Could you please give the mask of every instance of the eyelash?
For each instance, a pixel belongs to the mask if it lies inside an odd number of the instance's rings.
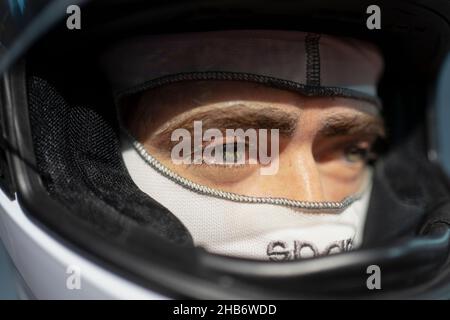
[[[349,145],[343,149],[345,160],[350,163],[356,163],[360,161],[368,162],[376,159],[377,154],[373,149],[372,144],[370,144],[364,147],[361,146],[361,142],[357,142]],[[348,159],[347,157],[349,156],[351,152],[360,156],[362,158],[361,159],[353,161]]]
[[[356,142],[349,143],[337,147],[342,150],[344,159],[346,161],[349,163],[354,164],[361,162],[361,161],[366,163],[372,161],[376,160],[377,156],[377,152],[373,150],[373,143],[369,143],[365,148],[360,145],[365,142],[358,141]],[[207,167],[212,167],[232,169],[238,169],[243,168],[249,165],[247,158],[244,163],[208,163],[203,160],[202,163],[194,165],[196,166]],[[245,157],[249,154],[249,144],[240,142],[226,142],[224,143],[216,143],[216,145],[222,145],[225,153],[226,145],[234,145],[234,153],[237,150],[239,145],[244,145],[244,149]],[[348,158],[351,152],[360,156],[362,158],[355,160],[349,160]],[[202,154],[207,146],[215,147],[211,144],[202,147]],[[191,166],[195,164],[191,164],[190,164],[187,166]]]
[[[194,163],[192,162],[186,165],[189,167],[193,167],[195,168],[202,167],[206,167],[211,168],[211,167],[231,169],[238,169],[243,168],[248,166],[249,164],[247,160],[245,160],[245,163],[209,163],[205,161],[202,156],[202,163]],[[218,145],[221,145],[225,150],[227,145],[234,145],[234,150],[238,150],[237,146],[244,145],[245,157],[249,151],[249,144],[240,142],[216,143],[213,142],[203,146],[201,152],[204,153],[206,147],[210,147],[214,148]],[[193,153],[189,156],[193,157]]]
[[[234,145],[233,150],[235,154],[239,150],[239,146],[244,146],[244,155],[242,156],[246,157],[248,151],[249,146],[248,143],[236,142],[232,142],[226,143],[227,142],[220,144],[216,144],[216,146],[210,145],[208,146],[215,147],[218,145],[221,145],[223,149],[223,154],[225,157],[226,147],[229,145]],[[208,166],[212,166],[230,168],[240,168],[244,167],[248,165],[247,161],[246,159],[244,163],[228,163],[227,164],[225,159],[223,159],[225,163],[207,163],[203,161],[201,165]],[[236,159],[235,155],[233,158]],[[203,150],[204,151],[205,147]]]

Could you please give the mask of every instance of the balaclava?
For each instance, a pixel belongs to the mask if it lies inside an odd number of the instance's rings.
[[[383,67],[382,59],[376,48],[362,41],[303,32],[285,31],[222,31],[212,32],[144,36],[125,41],[112,48],[104,57],[106,67],[119,107],[123,97],[163,85],[182,81],[199,80],[234,80],[255,82],[274,87],[294,91],[306,96],[328,96],[344,97],[369,101],[378,110],[381,106],[377,94],[377,83]],[[337,202],[308,202],[282,198],[256,197],[231,193],[201,185],[182,177],[163,165],[145,149],[143,145],[124,130],[122,137],[122,152],[125,165],[132,179],[140,189],[171,211],[189,230],[196,245],[201,246],[210,252],[229,256],[262,260],[284,261],[347,251],[361,244],[371,188],[371,169],[367,170],[365,182],[357,193]]]

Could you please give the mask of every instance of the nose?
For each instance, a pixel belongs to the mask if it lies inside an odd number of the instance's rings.
[[[280,164],[286,170],[285,174],[289,175],[289,198],[304,201],[326,201],[320,171],[312,153],[312,148],[308,146],[302,146],[302,147],[291,150],[284,154],[285,158],[284,160],[280,159],[280,161],[286,161],[286,165]]]

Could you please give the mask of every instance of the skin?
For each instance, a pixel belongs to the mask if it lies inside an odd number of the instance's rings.
[[[384,135],[384,127],[375,107],[367,102],[353,99],[329,97],[306,97],[297,93],[245,82],[221,81],[198,81],[177,83],[146,91],[139,96],[125,102],[123,109],[124,123],[130,133],[144,145],[148,152],[166,166],[185,178],[210,187],[240,194],[255,196],[278,197],[307,201],[338,201],[359,191],[367,176],[367,162],[371,156],[371,149],[375,140]],[[259,169],[262,164],[225,165],[191,164],[174,164],[170,157],[172,148],[177,142],[170,141],[171,133],[178,128],[192,129],[194,120],[203,120],[203,132],[209,128],[217,128],[225,132],[225,128],[234,129],[263,128],[280,130],[279,169],[275,175],[262,176]],[[211,143],[235,143],[225,137],[223,141],[214,141]]]

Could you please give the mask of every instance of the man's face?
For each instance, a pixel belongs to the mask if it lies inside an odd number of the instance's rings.
[[[278,197],[304,201],[338,201],[359,191],[366,176],[367,162],[372,156],[372,145],[377,138],[384,135],[384,127],[375,107],[366,102],[345,98],[317,97],[306,97],[297,93],[246,82],[220,81],[199,81],[174,84],[146,91],[131,103],[126,104],[124,121],[127,128],[157,160],[184,178],[209,187],[239,194],[262,197]],[[202,142],[201,147],[214,146],[223,147],[225,157],[235,159],[244,159],[244,163],[213,163],[206,161],[200,163],[182,164],[173,162],[172,151],[176,143],[171,138],[174,131],[181,128],[187,129],[194,137],[194,121],[201,121],[203,133],[209,129],[219,129],[224,137]],[[251,146],[248,139],[241,140],[227,136],[226,129],[246,129],[278,129],[278,149],[272,160],[278,161],[274,174],[262,175],[260,168],[269,165],[257,158],[250,162],[251,150],[261,148],[259,141]],[[274,142],[269,138],[265,143],[272,154]],[[242,149],[237,145],[245,145]]]

